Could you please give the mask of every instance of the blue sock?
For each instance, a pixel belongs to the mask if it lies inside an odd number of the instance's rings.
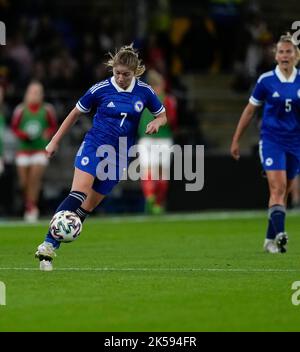
[[[73,191],[69,193],[69,194],[59,206],[56,210],[55,213],[56,213],[63,210],[67,210],[75,212],[81,205],[85,200],[87,196],[84,193],[76,191]]]
[[[67,210],[71,211],[76,212],[78,208],[79,208],[86,198],[86,194],[76,191],[72,191],[64,200],[59,206],[56,210],[55,213],[56,213],[63,210]],[[48,233],[46,235],[45,241],[48,242],[52,243],[53,247],[56,249],[58,249],[60,245],[60,242],[53,238],[48,229]]]
[[[277,233],[285,232],[285,217],[286,211],[285,206],[281,205],[274,205],[270,208],[269,209],[269,218],[271,221],[275,231],[275,235],[279,234]]]
[[[272,222],[270,218],[268,221],[268,225],[266,234],[266,238],[269,239],[274,239],[276,235],[276,232]]]
[[[92,213],[86,210],[81,207],[79,207],[76,211],[77,215],[80,217],[82,224],[85,221],[86,217],[90,215]]]

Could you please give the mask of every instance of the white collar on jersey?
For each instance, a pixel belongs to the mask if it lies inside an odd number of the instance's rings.
[[[114,87],[115,87],[118,92],[127,92],[131,93],[134,87],[136,82],[136,78],[134,76],[133,78],[131,82],[131,83],[127,89],[123,89],[120,87],[118,85],[115,80],[114,75],[111,79],[111,82]]]
[[[294,66],[293,71],[289,78],[286,78],[280,70],[278,64],[275,69],[275,72],[279,80],[283,83],[293,83],[297,75],[297,70]]]

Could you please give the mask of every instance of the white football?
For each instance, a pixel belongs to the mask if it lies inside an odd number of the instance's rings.
[[[79,235],[82,229],[82,225],[81,221],[79,217],[76,213],[70,211],[64,210],[55,214],[50,222],[50,232],[53,237],[58,241],[63,242],[71,242],[75,240]]]

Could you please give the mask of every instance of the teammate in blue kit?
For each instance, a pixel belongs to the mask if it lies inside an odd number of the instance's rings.
[[[78,119],[81,114],[90,112],[92,108],[96,110],[93,120],[93,126],[86,134],[75,159],[75,168],[71,192],[59,206],[55,213],[64,210],[76,212],[83,222],[89,213],[90,214],[121,179],[123,170],[127,165],[127,151],[135,143],[140,117],[144,109],[148,108],[155,117],[147,126],[146,133],[150,134],[157,133],[160,127],[167,123],[167,119],[164,107],[150,86],[138,79],[144,73],[145,69],[140,60],[137,53],[132,46],[123,46],[115,55],[110,54],[110,59],[107,63],[108,67],[112,68],[113,76],[92,86],[79,100],[74,108],[66,118],[46,148],[49,158],[57,151],[60,141]],[[45,241],[39,246],[36,255],[40,262],[40,270],[52,271],[52,261],[55,255],[55,251],[61,243],[55,240],[48,231]],[[113,168],[112,177],[105,180],[104,170],[100,164],[104,160],[109,169]],[[114,149],[116,158],[111,157],[112,153],[106,154],[102,151]]]
[[[231,153],[234,159],[238,160],[240,156],[239,140],[248,126],[258,107],[264,104],[264,108],[262,120],[259,147],[261,162],[266,173],[270,192],[268,219],[268,226],[264,246],[264,250],[271,253],[285,253],[288,237],[285,231],[285,218],[287,197],[300,170],[300,72],[295,68],[300,58],[300,52],[291,35],[289,33],[281,36],[276,46],[275,58],[277,65],[275,69],[261,75],[258,80],[247,105],[241,116],[232,140]]]

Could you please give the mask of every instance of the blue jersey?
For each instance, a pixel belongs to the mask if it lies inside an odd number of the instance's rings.
[[[133,78],[129,87],[125,90],[119,87],[115,81],[114,77],[98,83],[91,87],[77,102],[76,106],[81,112],[86,113],[90,112],[93,107],[97,109],[93,119],[93,126],[88,135],[95,139],[100,144],[104,143],[115,145],[120,137],[126,136],[128,139],[128,147],[134,143],[141,115],[144,109],[148,108],[155,117],[166,110],[151,87],[140,80]]]
[[[134,144],[141,115],[144,109],[148,108],[155,117],[166,110],[151,87],[145,83],[135,78],[134,77],[129,87],[125,90],[119,87],[116,83],[114,77],[96,84],[87,91],[84,96],[80,98],[76,105],[79,110],[84,113],[90,112],[92,108],[96,108],[96,112],[93,119],[93,126],[86,135],[82,144],[78,151],[75,160],[75,167],[96,177],[92,188],[97,192],[106,196],[112,189],[120,180],[124,171],[128,165],[128,149]]]
[[[276,69],[265,73],[260,76],[249,100],[250,103],[256,106],[261,106],[264,102],[264,108],[261,129],[261,134],[262,138],[266,137],[277,143],[287,143],[291,145],[300,145],[300,72],[295,67],[289,79],[286,79],[277,65]]]

